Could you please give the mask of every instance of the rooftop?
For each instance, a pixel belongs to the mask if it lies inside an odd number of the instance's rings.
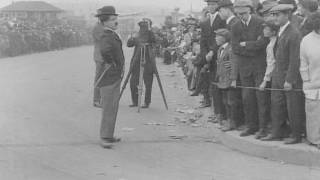
[[[62,12],[63,10],[52,5],[46,2],[42,1],[19,1],[11,4],[0,9],[0,10],[5,12],[8,11],[28,11],[45,12]]]

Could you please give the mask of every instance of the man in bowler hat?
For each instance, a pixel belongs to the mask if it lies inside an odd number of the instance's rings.
[[[101,144],[102,148],[111,148],[115,142],[119,142],[121,139],[114,137],[114,132],[118,110],[119,102],[120,90],[120,86],[121,82],[124,72],[124,66],[125,60],[122,47],[122,42],[119,35],[114,31],[118,28],[117,14],[113,6],[106,6],[98,10],[98,14],[95,16],[98,18],[104,29],[100,39],[98,41],[100,54],[101,54],[103,62],[102,65],[103,70],[99,74],[98,76],[101,80],[96,84],[100,89],[101,98],[102,114],[102,119],[100,132]]]

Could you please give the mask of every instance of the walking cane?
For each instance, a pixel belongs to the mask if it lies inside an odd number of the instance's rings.
[[[100,83],[100,82],[106,73],[110,68],[112,66],[110,64],[106,64],[105,68],[103,72],[97,80],[94,86],[96,89]]]

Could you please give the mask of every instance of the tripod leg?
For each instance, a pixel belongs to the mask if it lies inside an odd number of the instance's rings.
[[[140,66],[139,77],[138,94],[138,112],[140,112],[141,108],[141,104],[143,89],[143,78],[144,70],[144,66],[145,50],[143,45],[141,48],[140,54],[141,52],[140,57]]]
[[[166,99],[163,88],[159,74],[157,68],[155,60],[153,63],[154,72],[156,76],[158,83],[161,93],[166,109],[168,110],[168,107]]]

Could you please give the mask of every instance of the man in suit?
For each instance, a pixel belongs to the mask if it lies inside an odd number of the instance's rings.
[[[234,13],[233,4],[231,1],[232,0],[222,0],[218,2],[218,7],[217,9],[221,18],[221,19],[226,21],[226,28],[230,31],[231,31],[231,27],[239,20]]]
[[[139,24],[140,28],[139,32],[129,39],[127,43],[127,47],[135,47],[134,52],[131,63],[132,73],[130,81],[131,94],[132,98],[132,105],[129,107],[134,107],[138,106],[138,89],[139,81],[140,67],[140,63],[141,57],[145,54],[141,54],[141,48],[143,48],[143,45],[146,45],[145,57],[144,72],[143,77],[145,85],[145,104],[141,108],[148,108],[151,102],[151,96],[153,80],[155,57],[153,50],[153,46],[154,46],[156,42],[154,34],[150,29],[151,24],[149,20],[143,19]]]
[[[119,35],[115,31],[118,26],[117,15],[114,7],[110,6],[106,6],[98,10],[97,16],[103,26],[104,30],[100,40],[98,41],[101,55],[103,59],[102,65],[105,73],[102,73],[98,76],[101,77],[101,81],[97,82],[97,85],[100,89],[101,98],[102,106],[102,119],[100,133],[101,142],[101,146],[105,148],[111,148],[114,143],[121,140],[118,138],[114,137],[114,132],[115,126],[118,110],[119,105],[120,87],[121,82],[124,72],[124,66],[125,60],[122,48],[122,42]]]
[[[203,64],[200,75],[203,78],[198,81],[201,83],[202,93],[204,97],[204,102],[202,107],[208,107],[212,103],[217,120],[217,121],[221,121],[225,115],[225,111],[222,102],[222,98],[220,90],[215,86],[211,86],[211,82],[215,80],[216,68],[216,63],[217,53],[218,47],[215,40],[215,31],[222,28],[225,28],[225,21],[221,19],[220,15],[217,11],[218,3],[217,5],[218,0],[206,0],[207,4],[208,2],[209,18],[200,24],[201,30],[200,46],[202,58],[202,66]],[[212,98],[210,102],[210,95]]]
[[[264,21],[258,17],[252,14],[253,10],[253,6],[251,0],[239,0],[234,3],[234,10],[240,20],[233,25],[231,30],[232,34],[231,40],[232,48],[238,69],[242,86],[251,87],[257,87],[262,83],[266,67],[266,47],[268,43],[268,40],[262,36],[263,26]],[[265,92],[248,89],[242,89],[242,95],[244,114],[247,128],[239,136],[248,136],[257,133],[257,135],[266,133],[267,122],[269,121],[269,110],[268,106],[269,104],[268,97]],[[233,86],[237,83],[235,79],[232,84]]]
[[[272,91],[271,97],[272,119],[272,133],[263,140],[271,141],[274,140],[280,140],[285,136],[284,131],[287,126],[287,118],[289,121],[292,136],[284,142],[287,144],[295,144],[301,142],[302,122],[304,122],[305,116],[305,106],[303,92],[301,91],[295,91],[295,89],[302,89],[302,80],[299,71],[300,61],[299,57],[301,37],[299,30],[289,21],[293,6],[286,4],[280,4],[269,10],[275,15],[275,24],[280,26],[275,52],[275,57],[276,61],[272,76],[272,88],[283,89],[287,91]]]

